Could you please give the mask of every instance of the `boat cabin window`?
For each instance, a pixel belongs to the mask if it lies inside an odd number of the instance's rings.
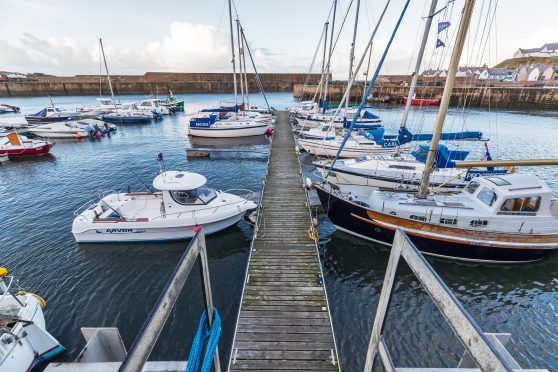
[[[487,187],[483,187],[483,189],[478,193],[477,198],[479,200],[485,204],[489,206],[492,206],[497,199],[497,194],[491,189]]]
[[[213,200],[216,196],[215,190],[205,187],[201,187],[193,190],[188,190],[170,191],[171,196],[176,203],[184,205],[201,204],[207,204]]]
[[[330,131],[330,127],[329,125],[325,125],[322,127],[322,131],[325,132],[326,132]]]
[[[395,169],[408,170],[415,170],[415,167],[411,166],[399,165],[389,165],[389,168]]]
[[[533,196],[529,197],[524,197],[520,198],[508,199],[503,203],[501,207],[501,211],[508,212],[536,212],[540,209],[541,197],[539,196]]]
[[[472,194],[477,190],[480,185],[480,183],[475,181],[470,181],[465,188],[465,190],[471,194]]]

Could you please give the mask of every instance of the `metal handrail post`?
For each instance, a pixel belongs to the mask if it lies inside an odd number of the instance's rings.
[[[150,313],[137,336],[125,359],[119,368],[119,372],[141,372],[158,338],[195,263],[198,256],[200,256],[202,271],[202,283],[206,308],[208,304],[212,304],[211,291],[209,287],[209,276],[207,268],[207,257],[205,249],[205,240],[203,228],[200,228],[188,246],[170,277],[164,288],[162,293]],[[210,322],[212,325],[213,315],[212,306],[208,312]],[[216,371],[219,372],[219,363],[215,365]],[[218,363],[218,356],[216,351],[216,359]]]
[[[203,297],[207,315],[207,320],[210,329],[213,325],[214,318],[213,309],[214,309],[211,288],[207,254],[206,249],[205,243],[205,239],[200,241],[200,251],[199,255],[200,257],[199,264],[202,281]],[[215,350],[214,357],[214,368],[215,372],[219,372],[221,371],[219,355],[217,346]]]

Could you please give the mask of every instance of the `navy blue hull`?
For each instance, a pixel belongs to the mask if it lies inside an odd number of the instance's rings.
[[[516,263],[539,260],[545,257],[558,252],[558,249],[522,248],[498,248],[473,244],[461,244],[417,236],[407,233],[409,237],[419,250],[423,253],[460,260],[508,263]],[[368,216],[366,207],[348,201],[330,193],[319,187],[315,187],[321,203],[329,218],[336,226],[351,233],[383,243],[391,245],[396,232],[375,224]],[[355,215],[368,221],[359,220]]]

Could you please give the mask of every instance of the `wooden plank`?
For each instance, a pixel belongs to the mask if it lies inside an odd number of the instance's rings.
[[[286,371],[321,370],[339,370],[339,366],[332,364],[332,355],[337,356],[324,287],[317,283],[317,277],[322,274],[316,244],[309,238],[307,230],[311,223],[298,157],[294,150],[295,144],[288,116],[282,113],[278,115],[269,157],[268,172],[263,195],[257,234],[253,242],[247,277],[236,330],[231,361],[236,358],[236,363],[230,365],[230,370],[277,370]]]

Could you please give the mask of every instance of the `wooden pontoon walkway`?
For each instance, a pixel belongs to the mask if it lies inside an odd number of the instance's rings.
[[[248,269],[229,367],[231,371],[242,370],[317,370],[324,371],[339,370],[337,354],[324,286],[316,280],[322,275],[316,244],[309,237],[307,231],[311,222],[307,201],[288,113],[280,111],[277,116],[264,192],[256,231],[252,246]]]

